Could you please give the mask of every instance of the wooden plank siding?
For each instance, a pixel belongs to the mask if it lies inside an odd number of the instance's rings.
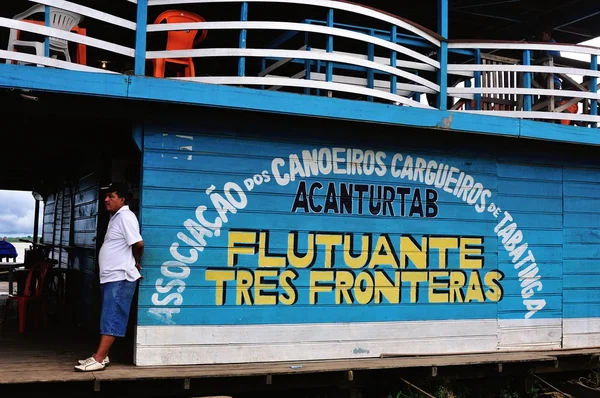
[[[563,303],[565,315],[564,326],[564,347],[574,347],[600,344],[600,180],[597,169],[568,167],[564,171],[564,280]]]
[[[51,245],[50,257],[58,262],[55,268],[64,268],[69,270],[69,274],[61,274],[66,278],[69,307],[80,324],[90,326],[94,324],[95,320],[97,303],[96,296],[98,286],[96,267],[96,246],[98,202],[98,185],[95,174],[90,174],[76,180],[71,186],[67,185],[57,192],[48,196],[44,205],[43,243]]]
[[[462,145],[448,147],[418,139],[389,145],[323,138],[318,130],[302,135],[265,136],[209,127],[202,130],[146,127],[144,135],[141,207],[142,233],[145,241],[144,274],[139,293],[136,363],[140,365],[166,365],[377,357],[383,354],[421,355],[425,354],[547,350],[599,346],[600,324],[589,319],[598,311],[582,309],[581,300],[595,308],[595,272],[576,279],[568,264],[586,264],[591,270],[600,257],[596,246],[579,249],[573,239],[595,242],[598,238],[597,201],[600,196],[600,169],[576,170],[568,160],[555,160],[540,153],[533,157],[517,149]],[[590,331],[575,340],[567,325],[577,331],[582,321]],[[367,186],[361,211],[357,194],[360,184]],[[442,173],[428,175],[426,169],[448,165]],[[302,262],[302,256],[314,254],[312,261]],[[445,257],[438,246],[450,245]],[[364,251],[370,252],[363,263],[358,259]],[[377,207],[381,194],[388,198]],[[422,202],[413,198],[418,189]],[[372,186],[375,197],[369,201]],[[572,294],[584,288],[585,294]]]

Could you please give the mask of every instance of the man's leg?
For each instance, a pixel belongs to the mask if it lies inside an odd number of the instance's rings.
[[[98,362],[102,362],[108,355],[110,349],[116,338],[115,336],[105,335],[101,335],[99,345],[94,355],[94,359]]]

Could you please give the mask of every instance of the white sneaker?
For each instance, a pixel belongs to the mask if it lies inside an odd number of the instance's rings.
[[[109,366],[110,365],[110,361],[108,355],[102,362],[105,366]],[[83,359],[85,360],[78,360],[78,362],[81,366],[87,359]]]
[[[82,365],[74,366],[74,370],[84,372],[105,370],[106,366],[102,363],[100,363],[95,360],[93,356],[83,361]]]

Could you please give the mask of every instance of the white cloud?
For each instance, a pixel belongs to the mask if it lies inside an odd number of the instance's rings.
[[[6,191],[0,190],[0,236],[25,236],[33,234],[35,205],[35,201],[31,192],[21,191]],[[40,214],[39,233],[41,233],[42,218]],[[43,205],[39,207],[42,212]]]

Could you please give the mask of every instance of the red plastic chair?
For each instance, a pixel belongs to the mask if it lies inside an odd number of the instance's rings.
[[[167,39],[166,50],[184,50],[191,49],[195,46],[204,41],[208,33],[206,29],[201,32],[200,37],[196,38],[198,30],[172,31],[168,31]],[[182,23],[205,22],[205,19],[198,15],[184,10],[169,10],[160,14],[156,19],[154,23],[159,24],[164,22],[169,23]],[[156,77],[164,78],[166,62],[178,64],[186,66],[184,76],[189,77],[195,76],[195,71],[192,58],[163,58],[159,59],[153,59],[153,76]],[[178,76],[182,75],[178,72]]]
[[[43,317],[44,326],[47,327],[46,307],[44,297],[44,288],[47,273],[52,266],[49,262],[44,261],[37,263],[29,269],[26,279],[24,290],[22,295],[9,295],[5,307],[2,330],[5,334],[9,308],[9,304],[16,301],[18,306],[19,333],[23,334],[26,330],[27,318],[27,310],[29,303],[35,303],[37,306],[37,311],[34,317],[34,327],[38,327],[39,318]]]

